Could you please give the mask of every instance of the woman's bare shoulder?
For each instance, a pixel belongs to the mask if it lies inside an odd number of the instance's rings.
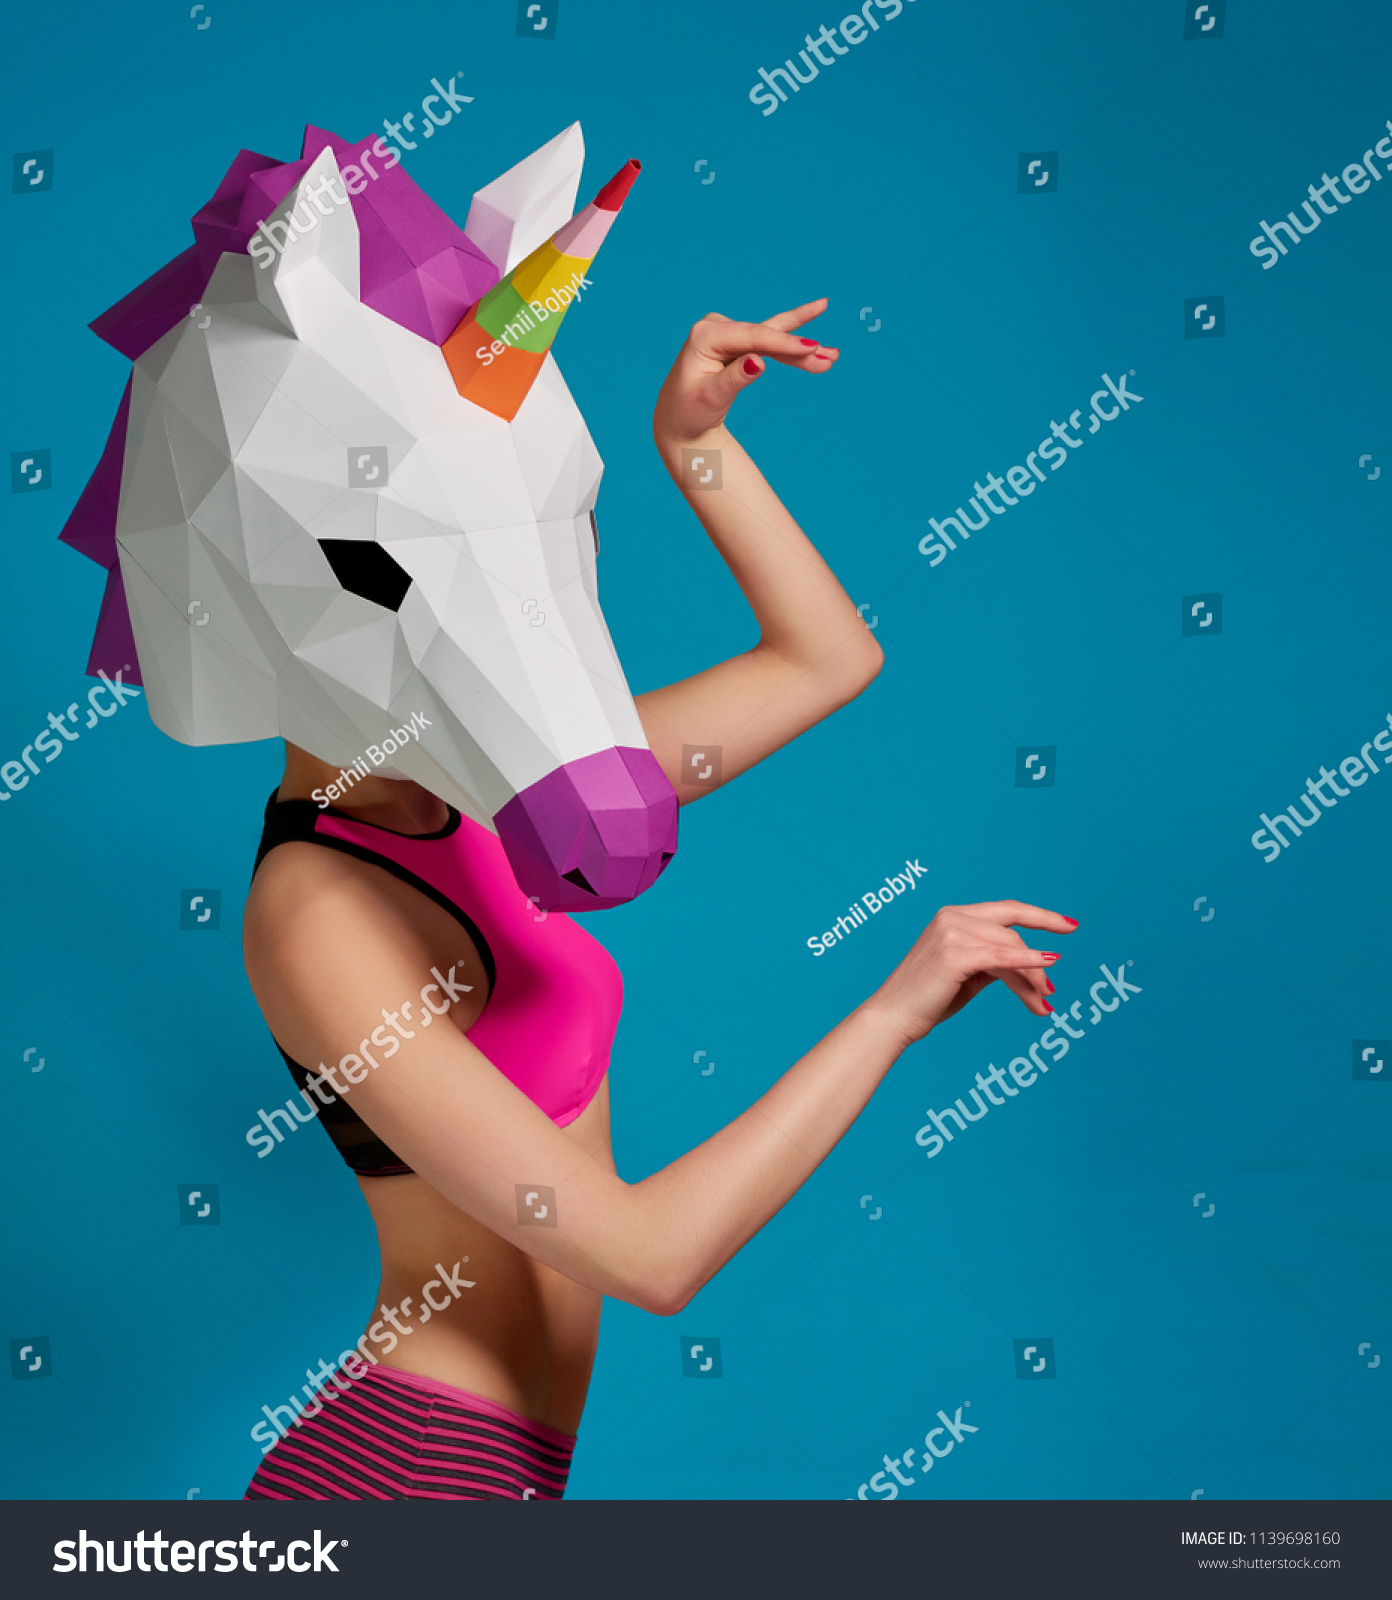
[[[445,943],[457,954],[461,938],[472,952],[472,944],[458,920],[436,902],[384,869],[340,851],[296,840],[281,844],[266,855],[254,877],[244,912],[243,941],[249,963],[257,954],[306,959],[331,959],[347,945],[358,949],[433,950]]]
[[[382,868],[337,850],[292,840],[268,853],[255,876],[244,914],[243,951],[248,977],[266,1019],[282,1043],[323,1051],[315,1018],[348,1013],[365,997],[376,996],[374,1010],[430,980],[434,969],[455,973],[469,996],[456,1007],[455,1026],[470,1027],[488,996],[488,977],[481,957],[461,923],[439,904]]]
[[[269,932],[291,920],[297,922],[353,913],[355,904],[372,898],[373,878],[387,875],[373,872],[369,865],[343,852],[295,839],[278,845],[264,857],[254,875],[246,904],[244,927]]]

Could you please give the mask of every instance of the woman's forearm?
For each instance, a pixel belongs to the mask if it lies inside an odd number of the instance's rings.
[[[777,653],[788,665],[806,671],[840,655],[853,676],[879,651],[846,592],[758,468],[724,423],[689,441],[655,433],[660,456],[744,594],[759,624],[762,646]],[[683,452],[719,452],[721,488],[701,489],[684,463]]]
[[[629,1190],[627,1226],[636,1229],[634,1263],[642,1286],[641,1303],[658,1314],[673,1315],[793,1196],[831,1151],[859,1115],[907,1042],[899,1026],[867,1003],[849,1015],[789,1069],[758,1101],[714,1136]]]
[[[717,663],[694,676],[642,694],[636,701],[649,745],[685,801],[699,796],[683,766],[683,746],[698,742],[721,748],[723,784],[763,759],[861,693],[881,669],[884,654],[837,579],[745,451],[721,423],[687,439],[655,432],[661,456],[748,601],[761,633],[754,649]],[[722,487],[717,492],[683,481],[682,451],[720,452]]]
[[[883,653],[841,585],[724,422],[737,393],[762,377],[770,360],[811,373],[827,373],[839,353],[793,332],[826,308],[821,300],[783,312],[759,324],[737,323],[711,312],[694,326],[658,397],[652,429],[659,454],[750,604],[761,634],[755,647],[688,677],[638,696],[636,702],[650,748],[685,803],[707,791],[685,768],[690,746],[720,752],[719,786],[769,755],[855,697],[871,682],[883,663]],[[720,488],[709,476],[718,453]]]
[[[999,978],[1039,1017],[1050,1013],[1048,969],[1058,956],[1029,948],[1013,929],[1022,925],[1066,935],[1076,924],[1056,913],[1012,901],[942,908],[875,992],[789,1068],[749,1109],[709,1139],[644,1180],[627,1184],[614,1169],[602,1120],[577,1133],[559,1126],[453,1025],[415,1029],[400,1056],[363,1061],[359,1042],[381,1025],[380,996],[409,994],[437,956],[401,905],[368,880],[347,879],[335,898],[297,915],[289,879],[284,904],[262,896],[247,968],[277,1040],[298,1061],[339,1062],[351,1089],[351,1107],[423,1182],[496,1234],[577,1283],[659,1313],[673,1314],[790,1199],[845,1134],[899,1054]]]
[[[1049,1014],[1052,985],[1046,974],[1058,953],[1031,949],[1013,930],[1018,925],[1069,934],[1077,923],[1057,913],[1013,900],[941,908],[879,989],[802,1058],[748,1111],[699,1147],[627,1191],[623,1207],[634,1248],[626,1258],[648,1309],[669,1313],[678,1310],[803,1184],[857,1117],[888,1070],[910,1043],[923,1038],[993,981],[1002,980],[1036,1016]]]

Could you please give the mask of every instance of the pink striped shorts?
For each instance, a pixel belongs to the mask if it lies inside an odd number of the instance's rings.
[[[296,1423],[264,1457],[247,1490],[244,1499],[561,1499],[564,1493],[576,1438],[524,1417],[498,1403],[431,1378],[376,1364],[357,1380],[336,1374],[343,1391],[324,1400],[321,1411]]]

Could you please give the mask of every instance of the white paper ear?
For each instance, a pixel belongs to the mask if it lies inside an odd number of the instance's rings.
[[[463,232],[496,266],[502,277],[572,217],[584,158],[584,141],[578,121],[476,193]]]
[[[342,295],[324,294],[330,279],[355,301],[360,299],[359,229],[331,147],[325,146],[295,187],[257,229],[247,247],[256,264],[255,279],[257,299],[291,331],[303,339],[316,321],[342,313]]]

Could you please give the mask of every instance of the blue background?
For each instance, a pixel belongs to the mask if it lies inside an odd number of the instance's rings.
[[[555,353],[603,454],[601,596],[635,692],[683,676],[754,642],[750,613],[651,449],[650,405],[690,323],[709,309],[751,318],[827,293],[820,335],[844,354],[825,379],[770,368],[731,422],[876,628],[887,666],[863,698],[682,818],[682,851],[657,893],[588,921],[623,966],[628,998],[611,1074],[619,1170],[636,1180],[726,1123],[882,979],[938,904],[1016,895],[1081,919],[1055,975],[1065,1005],[1120,962],[1140,989],[1047,1076],[927,1161],[914,1132],[1039,1029],[999,986],[906,1055],[825,1167],[675,1322],[609,1302],[571,1496],[844,1498],[958,1405],[978,1428],[905,1497],[1379,1497],[1391,1492],[1390,1087],[1351,1077],[1351,1040],[1392,1036],[1386,904],[1392,770],[1358,789],[1270,866],[1248,841],[1259,820],[1387,726],[1392,307],[1385,290],[1392,180],[1360,195],[1267,272],[1247,241],[1388,131],[1386,6],[1233,0],[1222,37],[1183,43],[1184,2],[912,4],[767,118],[746,93],[835,12],[802,0],[686,6],[561,0],[555,40],[516,38],[513,4],[285,5],[210,0],[202,31],[180,5],[26,7],[8,14],[0,127],[8,151],[55,150],[52,188],[0,198],[7,291],[2,451],[52,450],[53,487],[0,501],[8,670],[0,756],[13,758],[52,712],[80,699],[103,574],[55,539],[101,449],[129,367],[84,324],[190,243],[188,221],[241,145],[293,160],[308,120],[355,140],[457,73],[475,102],[406,160],[409,173],[461,223],[472,191],[578,117],[587,139],[586,193],[636,154],[645,172]],[[260,1456],[251,1425],[361,1332],[376,1282],[376,1241],[355,1184],[317,1131],[258,1162],[243,1132],[286,1083],[243,976],[238,929],[264,798],[279,777],[280,744],[188,750],[159,735],[138,705],[97,726],[0,809],[7,941],[0,997],[0,1203],[8,1220],[1,1337],[50,1336],[53,1377],[0,1385],[7,1437],[0,1493],[14,1497],[239,1497]],[[1143,401],[1084,443],[1056,477],[934,568],[916,545],[988,469],[1003,474],[1102,382],[1125,371]],[[804,943],[909,856],[929,870],[919,886],[821,958]],[[178,897],[190,885],[221,888],[218,931],[179,932]],[[1180,597],[1219,592],[1222,635],[1182,638]],[[719,1337],[723,1377],[682,1377],[680,1334]],[[1057,192],[1017,194],[1019,153],[1059,152]],[[217,1184],[221,1224],[181,1227],[177,1188]],[[1017,788],[1017,747],[1056,745],[1056,784]],[[1014,1340],[1052,1338],[1057,1377],[1017,1380]],[[1224,297],[1224,336],[1185,340],[1184,301]]]

